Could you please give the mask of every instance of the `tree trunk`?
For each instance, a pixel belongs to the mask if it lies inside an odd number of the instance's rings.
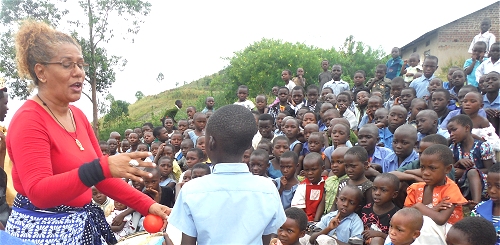
[[[91,53],[91,61],[90,61],[93,68],[94,69],[91,69],[90,79],[92,94],[93,116],[93,121],[92,126],[95,134],[98,139],[98,120],[97,105],[96,76],[96,72],[95,51],[93,35],[93,19],[91,2],[92,1],[88,0],[88,4],[89,28],[89,37]]]

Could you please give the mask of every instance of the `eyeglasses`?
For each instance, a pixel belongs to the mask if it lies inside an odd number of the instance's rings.
[[[43,62],[43,64],[57,64],[61,65],[64,69],[69,70],[73,70],[76,66],[80,69],[86,72],[88,72],[89,68],[89,64],[86,63],[82,61],[76,62],[75,62],[68,60],[61,60],[63,61],[55,62]]]

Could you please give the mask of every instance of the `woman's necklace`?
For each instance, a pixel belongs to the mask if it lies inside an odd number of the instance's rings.
[[[37,96],[43,104],[49,111],[55,119],[64,129],[69,136],[74,139],[76,144],[82,152],[83,150],[84,152],[84,148],[80,141],[77,139],[77,133],[75,124],[72,112],[70,108],[70,111],[72,122],[74,129],[75,135],[76,137],[73,137],[64,126],[58,119],[48,106],[41,98],[37,93]]]

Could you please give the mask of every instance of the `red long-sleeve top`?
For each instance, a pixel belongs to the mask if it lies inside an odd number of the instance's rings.
[[[82,183],[78,174],[78,169],[82,164],[87,163],[99,158],[106,179],[100,182],[96,186],[100,191],[113,199],[125,204],[145,215],[148,213],[149,208],[155,201],[138,191],[120,179],[112,178],[107,161],[107,157],[103,157],[98,142],[86,117],[80,109],[70,105],[76,125],[76,132],[69,132],[72,136],[78,139],[84,147],[84,151],[80,150],[75,141],[68,133],[43,107],[33,100],[27,100],[15,114],[9,126],[9,133],[6,139],[8,153],[13,163],[12,175],[14,187],[18,193],[27,196],[34,205],[40,208],[49,208],[61,205],[76,207],[82,207],[90,202],[92,197],[91,189]]]

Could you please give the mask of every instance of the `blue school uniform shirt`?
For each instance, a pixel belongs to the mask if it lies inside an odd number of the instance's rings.
[[[350,237],[355,237],[362,238],[361,234],[364,230],[362,221],[356,213],[351,213],[350,215],[341,220],[337,228],[332,230],[327,234],[330,236],[336,235],[338,240],[342,242],[347,243]],[[316,228],[325,229],[329,224],[331,220],[337,216],[338,211],[334,211],[329,213],[322,217],[320,221],[316,224]]]
[[[291,207],[291,202],[298,186],[298,184],[297,184],[293,186],[292,187],[290,190],[283,190],[281,197],[281,202],[284,210]],[[280,178],[275,178],[274,180],[276,184],[277,189],[279,190],[281,186]]]
[[[404,63],[400,56],[394,59],[394,58],[389,59],[386,64],[387,68],[386,73],[386,78],[393,79],[396,77],[400,76],[401,69]]]
[[[164,180],[159,183],[159,185],[163,187],[172,182],[176,183],[174,182],[176,181],[170,178],[168,178]]]
[[[391,149],[384,147],[375,146],[375,148],[374,152],[372,156],[368,156],[370,157],[370,162],[373,163],[383,166],[388,156],[394,153]]]
[[[447,139],[449,139],[450,136],[448,131],[444,129],[440,128],[439,127],[436,134],[440,135],[446,138]],[[427,134],[423,134],[419,132],[417,134],[417,142],[420,142],[426,135],[427,137]]]
[[[327,158],[331,161],[331,156],[334,150],[335,150],[335,146],[331,145],[333,146],[326,147],[323,151],[323,152]],[[351,148],[353,146],[351,142],[348,140],[346,143],[346,147]]]
[[[486,94],[484,95],[483,96],[483,104],[484,104],[483,108],[486,109],[488,108],[500,110],[500,96],[497,96],[497,97],[494,101],[490,103],[490,101],[488,99]]]
[[[418,154],[414,149],[411,154],[399,165],[398,162],[398,156],[394,153],[388,156],[386,161],[383,166],[382,164],[383,173],[385,173],[397,170],[397,169],[406,165],[409,164],[415,160],[420,159]]]
[[[441,122],[440,128],[445,129],[447,129],[447,125],[450,119],[457,115],[464,114],[463,112],[462,114],[461,108],[454,110],[449,112],[445,119]],[[478,112],[478,115],[483,117],[486,118],[487,118],[487,116],[485,111],[482,107]]]
[[[368,123],[374,123],[375,120],[373,120],[369,121],[369,118],[367,114],[365,112],[365,115],[363,115],[359,124],[358,125],[358,130],[363,126]]]
[[[262,244],[262,235],[268,235],[276,232],[286,220],[280,197],[275,185],[267,178],[260,176],[255,176],[250,173],[246,164],[242,163],[224,163],[215,165],[212,174],[189,181],[183,187],[169,217],[169,223],[187,235],[196,238],[199,245],[208,244]]]
[[[478,82],[476,81],[476,77],[475,72],[476,70],[482,62],[477,62],[477,60],[472,71],[468,76],[467,74],[467,83],[476,87],[478,87]],[[468,58],[464,63],[463,70],[467,69],[472,63],[472,58]],[[483,61],[487,60],[488,59],[487,57],[483,57]]]
[[[273,166],[272,162],[270,160],[269,162],[269,166],[267,170],[267,173],[270,178],[274,178],[273,179],[282,177],[283,175],[280,169],[275,169]]]
[[[388,128],[389,127],[385,127],[381,129],[379,129],[379,133],[380,141],[378,141],[384,143],[384,147],[389,148],[387,149],[393,150],[392,143],[393,139],[393,135]]]
[[[428,88],[430,81],[435,78],[435,77],[434,73],[430,78],[426,78],[425,76],[422,76],[416,79],[415,79],[411,82],[409,87],[411,87],[415,88],[416,92],[417,98],[422,98],[425,96],[429,96],[430,94],[427,88]]]
[[[492,200],[490,199],[491,200],[484,201],[478,204],[471,213],[471,216],[480,217],[482,217],[487,220],[491,222],[496,230],[497,238],[496,244],[499,245],[500,243],[500,220],[497,216],[495,220],[493,214],[493,212],[494,204]]]

